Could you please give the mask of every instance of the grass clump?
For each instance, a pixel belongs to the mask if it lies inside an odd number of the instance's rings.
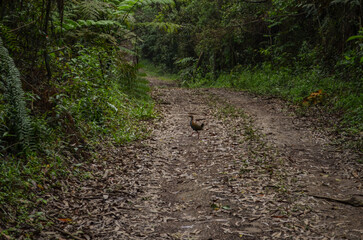
[[[148,60],[145,59],[140,62],[140,66],[143,70],[143,71],[147,73],[147,76],[154,77],[156,77],[162,80],[167,81],[175,81],[180,77],[176,74],[174,74],[170,73],[163,68],[159,66],[154,65],[153,63]]]

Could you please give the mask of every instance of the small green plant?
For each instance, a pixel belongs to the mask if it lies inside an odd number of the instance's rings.
[[[0,88],[4,93],[2,100],[5,104],[1,114],[2,124],[0,135],[0,142],[7,145],[7,149],[12,149],[15,151],[23,151],[31,146],[31,138],[32,132],[31,125],[31,121],[25,101],[24,93],[20,79],[20,74],[18,69],[17,69],[13,60],[9,55],[8,50],[3,45],[2,39],[0,37]]]

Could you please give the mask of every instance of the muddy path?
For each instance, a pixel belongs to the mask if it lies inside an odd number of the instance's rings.
[[[92,173],[90,178],[82,182],[73,181],[68,189],[60,189],[59,198],[49,201],[48,216],[57,219],[66,219],[57,224],[55,230],[41,233],[40,239],[59,238],[74,239],[273,239],[363,239],[363,207],[359,207],[363,197],[362,181],[363,177],[362,166],[357,163],[358,155],[331,144],[332,139],[306,119],[300,119],[279,100],[262,98],[243,93],[220,89],[203,89],[195,90],[178,88],[172,83],[150,78],[154,98],[161,116],[152,127],[152,134],[148,139],[118,148],[105,147],[99,150],[100,160],[95,160],[86,167]],[[207,125],[198,138],[196,134],[192,135],[188,117],[191,113]],[[349,201],[353,195],[355,201]]]

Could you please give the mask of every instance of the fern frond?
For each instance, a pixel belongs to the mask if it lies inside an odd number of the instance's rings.
[[[192,63],[196,62],[196,59],[192,57],[185,57],[187,58],[183,58],[174,62],[177,64],[179,64],[183,65],[188,64],[192,62]]]
[[[122,52],[127,54],[131,56],[137,56],[137,53],[134,51],[124,47],[120,46],[119,45],[119,50]]]
[[[17,38],[16,34],[15,34],[6,26],[0,23],[0,34],[3,38],[6,43],[7,43],[8,49],[12,50],[14,52],[20,52],[19,41]]]
[[[6,111],[6,123],[10,133],[15,135],[17,143],[22,146],[23,149],[29,147],[29,143],[31,132],[31,121],[27,110],[22,87],[19,70],[16,67],[13,60],[9,55],[8,51],[3,45],[2,39],[0,37],[0,79],[5,87],[4,100],[7,106]]]
[[[107,12],[109,7],[110,7],[109,3],[101,1],[95,0],[90,0],[92,1],[86,0],[88,1],[83,1],[79,3],[78,8],[80,14],[84,20],[99,20],[103,14],[104,15]]]
[[[174,1],[172,0],[127,0],[120,2],[120,3],[117,7],[117,8],[119,12],[117,13],[127,13],[131,11],[133,9],[137,7],[148,6],[148,5],[157,4],[166,5],[170,5],[174,4]]]
[[[181,25],[173,23],[167,22],[148,22],[144,23],[140,23],[139,25],[144,26],[156,28],[164,31],[170,33],[176,33],[181,26]]]
[[[117,21],[111,20],[96,20],[98,21],[92,20],[82,20],[74,21],[70,19],[66,19],[64,25],[64,29],[68,31],[73,30],[84,27],[112,27],[125,28],[125,26],[121,24]]]
[[[146,5],[156,4],[167,5],[171,5],[175,4],[174,0],[145,0],[141,2],[143,3],[141,4]]]

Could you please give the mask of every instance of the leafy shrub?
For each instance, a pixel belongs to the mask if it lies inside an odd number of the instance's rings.
[[[56,114],[58,121],[66,130],[71,136],[78,132],[80,138],[98,139],[99,135],[105,136],[112,135],[114,140],[119,143],[134,140],[143,136],[146,132],[139,122],[154,117],[153,106],[151,99],[148,95],[149,88],[147,82],[137,76],[138,67],[122,61],[114,60],[114,63],[110,62],[107,66],[101,64],[116,58],[118,53],[114,51],[111,59],[109,55],[104,54],[100,54],[100,49],[94,48],[84,48],[80,47],[77,56],[71,59],[63,79],[57,87],[61,91],[52,98],[56,108]],[[66,80],[67,84],[62,83]]]

